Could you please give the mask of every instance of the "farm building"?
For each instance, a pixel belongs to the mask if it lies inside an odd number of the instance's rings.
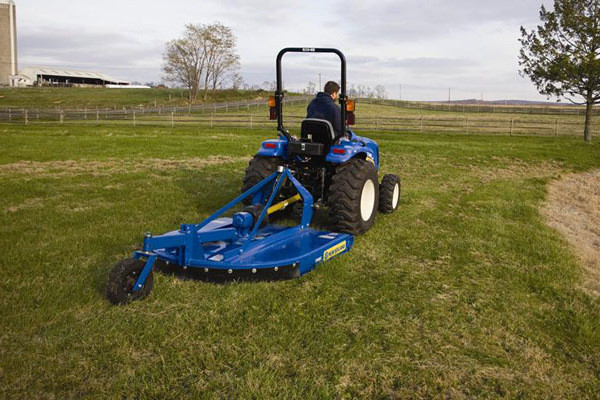
[[[114,85],[125,86],[130,84],[130,82],[112,78],[106,74],[89,71],[69,70],[50,67],[26,67],[19,72],[19,74],[12,77],[13,82],[13,86],[17,86],[21,87],[28,86],[97,86]]]

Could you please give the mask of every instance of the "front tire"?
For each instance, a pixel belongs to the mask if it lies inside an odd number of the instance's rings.
[[[129,258],[118,263],[111,271],[108,278],[106,289],[106,295],[108,299],[112,304],[119,305],[130,303],[132,301],[141,299],[148,296],[153,287],[153,272],[150,271],[142,288],[134,293],[133,289],[134,285],[143,269],[145,265],[145,261]]]
[[[379,201],[378,173],[373,164],[361,159],[351,159],[350,161],[338,167],[337,172],[333,175],[328,197],[329,208],[334,230],[357,235],[366,232],[373,226]]]
[[[394,212],[397,208],[400,202],[401,192],[401,178],[393,174],[389,174],[384,176],[381,183],[379,187],[380,196],[379,201],[379,211],[383,213],[390,213]]]

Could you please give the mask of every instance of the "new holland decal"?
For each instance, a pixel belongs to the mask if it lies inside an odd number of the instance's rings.
[[[323,261],[326,261],[342,253],[347,249],[347,245],[346,241],[344,241],[324,251],[323,256]]]

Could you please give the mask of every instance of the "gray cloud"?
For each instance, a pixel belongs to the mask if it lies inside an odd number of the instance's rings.
[[[41,64],[69,68],[108,70],[111,74],[133,80],[154,79],[159,73],[161,62],[162,44],[154,43],[140,43],[128,36],[118,33],[104,33],[90,32],[73,29],[59,29],[47,27],[21,33],[18,38],[21,63]]]
[[[526,24],[536,20],[541,3],[537,1],[527,0],[506,0],[502,1],[480,0],[463,0],[459,2],[444,0],[434,0],[420,1],[406,0],[402,1],[384,0],[374,3],[357,0],[341,0],[337,6],[341,13],[341,20],[357,22],[346,24],[349,28],[348,39],[371,44],[375,46],[384,42],[401,42],[425,40],[446,35],[454,31],[497,22],[508,24]],[[544,0],[546,4],[550,0]]]

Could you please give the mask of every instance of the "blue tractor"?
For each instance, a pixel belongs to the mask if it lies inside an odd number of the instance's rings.
[[[377,209],[385,213],[393,212],[398,206],[400,195],[400,178],[395,175],[386,175],[378,183],[379,153],[377,144],[370,139],[358,136],[346,127],[354,121],[354,102],[346,98],[346,64],[344,56],[339,50],[314,48],[285,48],[277,56],[277,91],[270,101],[272,118],[277,119],[279,139],[265,141],[247,168],[241,194],[199,223],[182,223],[178,229],[159,235],[146,234],[141,248],[114,266],[107,279],[106,296],[112,304],[124,304],[146,297],[153,288],[153,269],[163,267],[182,271],[191,269],[204,274],[228,275],[272,273],[292,277],[297,277],[309,272],[318,265],[348,252],[354,244],[354,235],[364,233],[373,225]],[[340,57],[342,67],[340,100],[342,117],[340,135],[336,135],[331,123],[321,119],[304,119],[299,139],[293,138],[283,126],[282,103],[281,57],[287,52],[334,53]],[[333,226],[331,231],[310,228],[314,208],[328,207]],[[297,226],[280,225],[269,223],[269,218],[273,219],[280,215],[289,216],[296,213],[299,219]]]
[[[362,234],[373,226],[377,210],[383,213],[391,213],[398,207],[401,189],[399,176],[391,174],[385,175],[380,184],[378,180],[379,160],[379,147],[375,141],[359,136],[349,129],[349,125],[354,124],[354,101],[348,99],[346,92],[346,61],[342,51],[330,48],[285,48],[279,52],[276,61],[276,91],[274,97],[269,99],[270,118],[277,120],[278,139],[264,141],[246,170],[241,191],[245,192],[274,172],[281,166],[288,168],[299,182],[312,194],[315,208],[328,207],[333,231],[355,234]],[[339,100],[342,117],[337,136],[331,122],[321,119],[307,118],[302,121],[299,140],[292,136],[284,126],[282,109],[283,103],[282,70],[281,65],[282,57],[288,52],[315,53],[335,53],[341,61],[341,79]],[[279,200],[289,199],[291,203],[297,199],[298,203],[284,209],[280,213],[296,214],[302,209],[299,196],[293,196],[293,188],[283,186]],[[258,192],[252,199],[248,198],[246,204],[252,203],[247,210],[260,210],[267,194]]]

